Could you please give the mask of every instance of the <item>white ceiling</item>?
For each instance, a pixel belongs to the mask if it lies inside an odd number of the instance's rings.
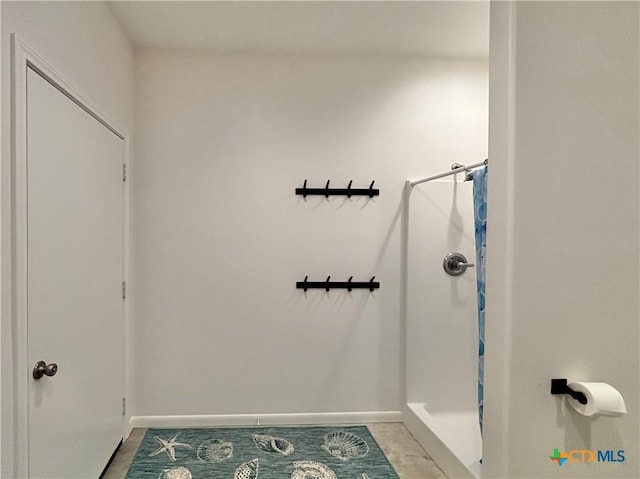
[[[109,1],[108,5],[135,47],[144,48],[210,49],[224,51],[347,53],[378,53],[473,58],[487,58],[489,39],[489,1],[460,2],[456,1],[164,1]]]

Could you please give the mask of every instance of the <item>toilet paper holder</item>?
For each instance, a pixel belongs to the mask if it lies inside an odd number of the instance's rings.
[[[572,390],[568,385],[568,379],[551,379],[551,395],[562,395],[567,394],[576,400],[581,404],[587,404],[588,401],[586,396],[581,392]]]

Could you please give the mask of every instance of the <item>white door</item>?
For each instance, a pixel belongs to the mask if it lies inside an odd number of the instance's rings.
[[[123,272],[124,220],[122,167],[124,156],[124,141],[29,67],[27,77],[27,218],[28,357],[31,367],[39,361],[58,364],[57,374],[36,379],[30,378],[28,415],[29,477],[47,479],[89,479],[98,477],[121,439],[123,430],[122,402],[124,387],[123,335],[124,327],[122,290]]]

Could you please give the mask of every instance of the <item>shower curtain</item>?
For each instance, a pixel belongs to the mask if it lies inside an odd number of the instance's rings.
[[[478,347],[478,406],[480,429],[482,435],[483,423],[484,351],[485,327],[485,275],[486,231],[487,193],[487,166],[473,171],[473,186],[474,208],[475,232],[476,258],[477,290],[479,346]]]

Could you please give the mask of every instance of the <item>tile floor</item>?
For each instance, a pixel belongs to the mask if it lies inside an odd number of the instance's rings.
[[[402,423],[374,423],[366,425],[393,466],[400,479],[447,479],[447,477],[413,437]],[[110,467],[106,472],[102,479],[124,479],[139,445],[147,429],[138,428],[133,430],[130,436],[123,444]]]

